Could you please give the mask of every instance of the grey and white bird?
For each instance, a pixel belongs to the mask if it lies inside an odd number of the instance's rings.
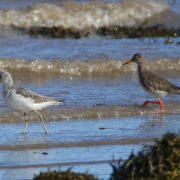
[[[138,53],[135,53],[132,58],[122,65],[123,66],[132,62],[133,62],[137,63],[138,69],[138,74],[140,83],[144,89],[146,91],[152,95],[154,97],[158,98],[159,100],[159,102],[153,101],[145,101],[143,105],[144,106],[150,103],[160,104],[161,106],[161,111],[163,111],[163,107],[164,105],[161,98],[169,94],[180,94],[180,87],[174,85],[165,79],[147,70],[146,69],[144,65],[144,57],[142,54]]]
[[[3,86],[2,94],[5,104],[12,109],[16,111],[22,112],[24,113],[25,123],[24,129],[23,133],[26,133],[27,123],[28,125],[27,112],[34,111],[39,117],[41,121],[44,128],[46,135],[48,132],[48,131],[46,127],[41,114],[36,110],[39,110],[50,106],[57,105],[64,103],[64,101],[62,100],[57,99],[45,96],[40,95],[30,90],[20,87],[14,86],[13,81],[11,74],[3,69],[0,69],[0,81],[2,82]]]

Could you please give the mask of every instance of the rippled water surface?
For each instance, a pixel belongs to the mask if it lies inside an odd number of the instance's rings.
[[[42,171],[64,169],[71,167],[77,172],[89,172],[100,178],[108,179],[112,171],[109,163],[114,159],[127,159],[132,150],[136,153],[143,148],[143,144],[153,144],[153,138],[160,137],[167,132],[179,132],[180,126],[180,96],[176,95],[164,97],[164,114],[161,115],[159,105],[151,104],[144,108],[141,106],[144,101],[153,98],[143,90],[138,81],[136,64],[132,64],[122,67],[122,63],[131,58],[134,53],[142,52],[147,60],[146,68],[155,72],[180,87],[180,64],[179,37],[170,37],[172,44],[165,44],[167,38],[121,39],[113,39],[109,37],[103,37],[92,34],[89,38],[73,39],[56,39],[39,37],[35,38],[24,33],[20,33],[5,25],[14,23],[22,27],[25,18],[28,25],[43,24],[44,26],[55,25],[63,22],[51,11],[52,6],[68,20],[66,26],[72,26],[76,23],[81,23],[81,27],[87,26],[95,20],[92,29],[104,23],[108,26],[112,23],[139,23],[144,21],[148,16],[153,17],[154,13],[161,14],[161,11],[168,10],[175,13],[179,13],[179,0],[175,3],[164,1],[159,2],[140,0],[143,4],[140,10],[136,3],[125,1],[123,6],[127,13],[123,18],[118,9],[122,6],[116,1],[111,1],[108,5],[107,1],[94,2],[84,1],[76,1],[75,5],[65,1],[48,1],[42,0],[36,1],[32,0],[22,1],[2,0],[0,4],[0,66],[11,73],[16,85],[25,87],[42,94],[65,100],[65,104],[40,111],[50,133],[45,136],[43,128],[37,117],[34,113],[28,113],[29,121],[26,135],[22,134],[24,124],[23,113],[14,112],[5,106],[3,99],[0,95],[0,179],[6,180],[15,179],[33,179],[34,175]],[[112,18],[107,15],[111,12],[120,16]],[[132,11],[137,18],[130,21],[128,17],[132,16]],[[159,9],[148,8],[158,6]],[[72,4],[75,9],[72,13]],[[70,19],[73,13],[74,20]],[[13,20],[18,17],[17,21]]]
[[[167,58],[175,58],[180,56],[179,49],[179,45],[175,44],[180,41],[180,38],[172,38],[174,42],[173,44],[165,44],[166,39],[162,38],[154,39],[119,39],[88,39],[86,38],[78,40],[68,39],[32,39],[28,37],[23,37],[11,37],[1,38],[0,45],[4,49],[1,53],[1,57],[6,58],[21,58],[25,60],[46,60],[51,61],[59,59],[66,60],[71,60],[75,61],[103,59],[126,59],[131,57],[133,53],[137,52],[141,52],[145,54],[147,58],[151,59],[160,58],[158,57]]]

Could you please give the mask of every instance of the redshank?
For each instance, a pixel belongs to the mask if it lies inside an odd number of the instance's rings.
[[[145,67],[143,63],[144,61],[144,57],[142,54],[138,53],[135,53],[132,58],[122,65],[123,66],[132,62],[133,62],[137,63],[138,69],[138,74],[140,83],[144,89],[146,91],[152,95],[154,97],[158,98],[159,102],[153,101],[145,101],[143,105],[144,106],[145,106],[149,103],[161,104],[161,111],[163,111],[163,103],[161,98],[169,94],[180,94],[180,87],[174,85],[169,82],[161,77],[160,77],[145,69]]]

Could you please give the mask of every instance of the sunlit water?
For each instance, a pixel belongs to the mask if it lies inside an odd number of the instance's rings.
[[[143,147],[139,144],[145,144],[155,137],[159,137],[166,132],[179,132],[180,123],[178,123],[179,115],[164,115],[163,122],[159,114],[155,116],[145,117],[144,116],[124,118],[113,118],[97,120],[77,120],[46,123],[50,132],[49,136],[44,134],[40,123],[29,123],[29,127],[27,133],[25,136],[21,134],[23,127],[23,123],[0,124],[1,132],[1,141],[0,148],[2,149],[0,153],[1,161],[1,176],[4,180],[10,178],[17,171],[17,179],[25,177],[29,179],[33,177],[33,173],[43,170],[47,170],[47,165],[51,169],[59,169],[57,168],[65,169],[69,167],[74,167],[73,170],[83,172],[87,170],[91,173],[96,174],[96,176],[106,179],[108,178],[111,171],[111,166],[108,164],[114,159],[127,159],[132,150],[136,153]]]
[[[108,37],[103,38],[98,36],[76,40],[72,39],[58,39],[32,38],[25,34],[19,34],[11,29],[0,29],[0,65],[12,73],[15,84],[28,88],[41,94],[51,96],[57,98],[64,99],[66,103],[62,105],[41,111],[47,127],[49,131],[49,135],[45,135],[41,124],[33,113],[28,114],[30,119],[27,129],[27,136],[22,134],[24,122],[22,113],[15,113],[4,105],[2,97],[0,97],[0,140],[0,179],[6,180],[15,179],[31,179],[41,171],[45,171],[49,168],[52,170],[59,168],[63,170],[72,167],[75,172],[89,172],[100,178],[108,179],[112,170],[109,164],[112,159],[127,159],[132,150],[136,153],[143,148],[143,144],[148,144],[153,142],[153,138],[160,137],[167,132],[175,132],[179,133],[180,125],[180,96],[176,95],[163,98],[164,106],[164,115],[161,117],[159,105],[149,105],[145,108],[140,107],[145,100],[152,98],[141,87],[138,81],[136,64],[121,68],[122,62],[132,57],[133,53],[140,52],[151,62],[146,66],[178,86],[179,86],[180,64],[179,38],[170,38],[173,40],[172,44],[165,44],[166,38],[146,39],[112,39]],[[0,8],[10,8],[9,12],[14,8],[24,7],[48,1],[9,1],[0,2]],[[174,11],[178,12],[179,8],[179,1],[176,5],[170,4],[170,8]],[[85,2],[88,6],[89,1],[75,1],[78,2]],[[57,0],[51,2],[57,4]],[[19,17],[23,16],[22,11]]]
[[[165,38],[147,39],[113,39],[88,39],[86,38],[78,40],[68,39],[32,39],[28,37],[19,37],[0,37],[0,47],[3,47],[3,52],[1,49],[1,57],[6,58],[21,58],[25,60],[46,60],[51,61],[59,59],[64,60],[72,60],[76,61],[81,60],[111,59],[127,59],[131,57],[135,52],[140,52],[145,54],[146,58],[153,59],[162,57],[163,58],[174,58],[180,56],[179,47],[176,43],[180,41],[180,38],[172,38],[174,44],[165,44]]]

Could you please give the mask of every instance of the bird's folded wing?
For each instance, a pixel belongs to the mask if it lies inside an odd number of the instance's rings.
[[[156,91],[164,91],[170,93],[176,93],[176,91],[180,88],[172,84],[168,81],[167,80],[162,78],[162,77],[152,74],[148,75],[147,73],[147,76],[144,77],[144,83],[148,86],[152,88]]]
[[[52,101],[63,103],[65,102],[62,100],[57,99],[46,96],[43,96],[36,93],[30,90],[20,87],[16,87],[16,93],[20,95],[25,97],[26,98],[31,98],[33,99],[35,103],[41,103],[45,102]]]

